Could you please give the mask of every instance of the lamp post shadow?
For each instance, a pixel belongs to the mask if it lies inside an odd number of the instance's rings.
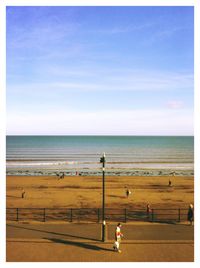
[[[99,251],[101,250],[106,251],[110,251],[115,252],[111,249],[109,249],[98,246],[93,244],[89,244],[84,242],[72,241],[66,240],[55,238],[42,238],[50,241],[51,241],[55,243],[62,243],[60,244],[75,246],[91,250]]]

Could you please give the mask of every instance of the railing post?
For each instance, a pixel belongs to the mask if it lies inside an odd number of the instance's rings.
[[[126,224],[127,220],[127,211],[125,207],[124,212],[124,216],[125,218],[124,219]]]
[[[45,220],[46,213],[44,212],[46,212],[44,207],[43,212],[43,220],[45,223],[46,218]]]
[[[179,207],[178,212],[178,222],[182,221],[181,220],[181,211]]]
[[[73,220],[73,211],[71,207],[70,219],[71,223]]]
[[[17,207],[16,211],[17,209],[17,219],[15,220],[19,221],[19,209]]]
[[[152,223],[154,220],[154,209],[152,209],[152,214],[151,212],[152,219]]]

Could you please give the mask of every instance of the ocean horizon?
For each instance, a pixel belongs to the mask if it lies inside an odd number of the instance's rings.
[[[194,175],[194,136],[141,136],[83,135],[65,136],[61,135],[51,136],[32,135],[20,136],[8,135],[6,138],[6,169],[8,175],[54,175],[58,172],[63,172],[67,175],[97,175],[101,174],[101,169],[100,158],[105,151],[106,157],[106,173],[112,175],[146,175],[150,176],[159,175],[168,175],[175,171],[177,175]]]

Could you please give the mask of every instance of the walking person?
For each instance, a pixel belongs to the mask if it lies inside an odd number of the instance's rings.
[[[23,188],[22,191],[21,197],[24,198],[25,196],[25,190]]]
[[[172,187],[172,180],[169,178],[168,186],[171,187]],[[174,170],[172,173],[169,173],[174,177],[175,177],[175,173],[176,174]]]
[[[169,178],[168,186],[171,187],[172,186],[172,182]]]
[[[128,198],[131,193],[131,192],[127,187],[126,192],[126,197]]]
[[[190,203],[188,210],[188,217],[189,225],[193,225],[194,217],[193,205],[191,204]]]
[[[127,188],[126,190],[126,195],[127,199],[129,195],[129,190]]]
[[[121,239],[123,236],[122,232],[121,234],[121,229],[122,225],[119,223],[118,223],[116,228],[115,231],[115,238],[114,247],[113,245],[114,250],[120,253],[121,253],[121,250],[119,249],[121,241]]]
[[[150,205],[151,204],[147,203],[146,210],[147,215],[147,219],[150,219],[151,209]]]

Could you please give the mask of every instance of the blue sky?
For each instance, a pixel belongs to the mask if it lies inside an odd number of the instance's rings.
[[[193,86],[194,42],[193,7],[67,7],[22,7],[7,7],[7,134],[30,134],[94,135],[193,135]]]

